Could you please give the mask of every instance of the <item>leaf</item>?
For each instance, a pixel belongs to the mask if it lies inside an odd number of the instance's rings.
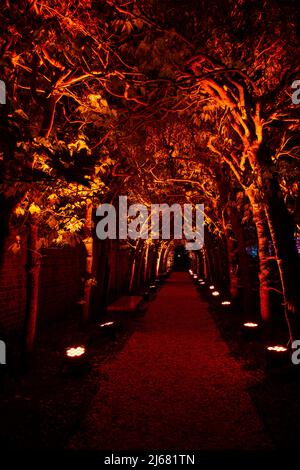
[[[108,103],[106,99],[101,99],[100,102],[103,107],[108,107]]]
[[[32,203],[29,208],[29,212],[32,214],[36,214],[35,213],[37,214],[41,212],[41,210],[39,206],[34,203]]]
[[[15,211],[14,211],[17,216],[23,216],[25,214],[25,210],[21,207],[19,206],[17,207],[16,207]]]

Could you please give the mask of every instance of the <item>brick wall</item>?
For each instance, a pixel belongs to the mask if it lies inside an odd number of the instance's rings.
[[[39,323],[47,321],[58,317],[65,314],[69,314],[72,309],[76,309],[82,294],[82,280],[85,270],[85,252],[83,246],[79,245],[75,247],[67,247],[46,249],[42,251],[42,258],[40,276],[39,301]]]
[[[25,266],[26,260],[25,239],[21,243],[21,249],[19,253],[14,254],[10,248],[16,241],[16,235],[12,235],[6,240],[5,247],[5,254],[3,262],[0,268],[0,332],[7,330],[19,329],[23,325],[24,318],[26,295],[26,279]]]
[[[77,303],[81,296],[82,278],[84,274],[85,266],[85,259],[84,248],[79,245],[76,247],[69,247],[49,249],[42,250],[42,256],[40,276],[39,303],[39,314],[38,312],[39,323],[64,315],[77,307]],[[4,261],[0,269],[0,333],[3,332],[17,330],[21,328],[24,322],[26,295],[26,273],[25,269],[26,259],[26,244],[24,239],[21,243],[21,248],[20,253],[14,254],[9,248],[15,241],[15,237],[11,236],[6,243]]]
[[[38,325],[41,326],[50,321],[79,311],[78,302],[82,296],[83,278],[85,271],[85,248],[81,245],[74,247],[53,248],[42,250],[38,311]],[[24,320],[26,296],[26,244],[24,239],[21,243],[21,252],[15,255],[7,249],[15,242],[15,236],[11,236],[6,244],[4,262],[0,270],[0,332],[17,330],[22,327]],[[129,248],[120,247],[117,242],[112,242],[111,250],[109,250],[109,265],[110,269],[108,297],[109,302],[124,294],[128,293],[129,273],[131,261]],[[94,308],[100,311],[103,299],[98,296],[93,301],[98,303]],[[105,269],[105,265],[100,265],[100,271]]]

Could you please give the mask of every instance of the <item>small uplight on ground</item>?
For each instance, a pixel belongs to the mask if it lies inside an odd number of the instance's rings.
[[[225,300],[221,302],[221,305],[224,306],[230,306],[231,305],[231,301]]]
[[[194,274],[192,270],[190,268],[189,273],[191,275],[193,275]]]
[[[203,282],[203,280],[204,279],[200,278],[198,280],[199,283]]]
[[[61,372],[65,373],[69,373],[72,375],[76,376],[86,372],[89,368],[89,363],[87,351],[85,346],[81,345],[77,345],[66,348],[64,355]]]
[[[118,322],[112,321],[107,321],[109,322],[102,323],[99,325],[101,333],[102,334],[106,337],[113,339],[116,339],[117,332],[118,326]]]
[[[205,285],[205,281],[200,281],[199,284],[201,285]]]
[[[105,328],[113,326],[113,325],[116,323],[111,321],[109,322],[108,322],[100,324],[101,329],[102,328]]]
[[[258,324],[253,322],[247,322],[242,325],[246,328],[257,328],[258,326]]]
[[[214,290],[215,288],[215,286],[214,285],[210,285],[209,288],[210,290]]]
[[[154,294],[158,291],[157,290],[158,286],[155,284],[151,284],[149,287],[149,293]]]
[[[265,348],[267,363],[267,367],[271,369],[274,369],[274,371],[281,371],[285,370],[286,367],[289,367],[290,363],[290,353],[289,349],[285,346],[280,344],[270,345]]]
[[[267,349],[268,351],[278,353],[284,353],[288,351],[288,348],[285,347],[281,345],[277,345],[273,346],[268,346]]]
[[[86,348],[83,346],[79,346],[75,347],[71,347],[66,349],[66,356],[69,358],[78,358],[83,356],[86,352]]]
[[[256,340],[260,339],[261,335],[261,329],[259,324],[255,322],[251,321],[249,321],[242,324],[242,331],[245,338],[245,339],[252,340]]]
[[[220,292],[216,291],[213,291],[212,294],[212,296],[217,297],[220,295]]]
[[[199,278],[198,277],[197,274],[194,274],[193,277],[195,279]]]

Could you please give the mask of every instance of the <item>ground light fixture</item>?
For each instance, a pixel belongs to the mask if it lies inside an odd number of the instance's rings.
[[[87,350],[84,345],[76,345],[65,348],[62,371],[67,372],[73,375],[78,375],[88,370],[88,359]]]
[[[258,324],[253,322],[247,322],[242,325],[246,328],[257,328],[258,326]]]
[[[117,323],[114,321],[109,321],[107,322],[99,324],[100,330],[106,337],[110,337],[111,339],[115,339],[117,331]]]
[[[268,346],[267,349],[268,351],[276,353],[284,353],[288,351],[288,348],[285,347],[280,345],[277,345],[273,346]]]
[[[78,358],[83,356],[86,352],[86,348],[83,346],[79,346],[75,347],[70,347],[66,349],[66,356],[69,358]]]
[[[267,366],[275,371],[283,371],[290,363],[290,352],[288,348],[286,346],[278,344],[274,344],[276,345],[268,345],[266,348],[265,353],[266,351]]]
[[[246,339],[251,340],[258,339],[259,336],[261,332],[261,328],[259,328],[259,324],[255,322],[251,321],[249,321],[242,324],[242,326],[243,334]]]
[[[197,274],[194,274],[193,277],[195,279],[199,278],[198,277]]]
[[[231,305],[231,302],[227,300],[225,300],[221,302],[222,307],[223,306],[227,306]]]
[[[199,284],[201,285],[205,285],[205,281],[200,281]]]
[[[215,288],[215,286],[214,285],[210,285],[209,288],[210,290],[214,290]]]
[[[101,328],[105,328],[113,326],[115,323],[116,322],[109,321],[111,322],[106,322],[99,325]]]
[[[212,296],[216,297],[220,295],[220,292],[218,291],[213,291],[212,294]]]
[[[189,273],[191,275],[193,275],[193,272],[190,268]]]

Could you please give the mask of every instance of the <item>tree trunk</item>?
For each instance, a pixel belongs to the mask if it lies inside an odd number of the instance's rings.
[[[261,316],[263,321],[267,322],[271,320],[271,303],[270,294],[271,272],[271,262],[269,248],[270,235],[264,209],[257,192],[253,190],[246,192],[251,204],[253,213],[253,218],[257,233],[258,245],[259,269],[260,309]]]
[[[29,231],[27,245],[27,263],[26,267],[27,275],[26,300],[25,321],[25,354],[31,353],[33,349],[36,332],[38,305],[39,283],[41,256],[38,250],[38,226],[32,220],[29,226]]]
[[[249,262],[248,257],[246,251],[244,231],[242,225],[240,224],[236,210],[236,208],[231,207],[229,213],[230,219],[232,226],[233,233],[236,239],[236,246],[238,258],[238,269],[239,267],[238,278],[239,286],[241,286],[242,292],[242,299],[243,311],[246,315],[251,312],[254,306],[253,303],[253,295],[251,287],[251,278],[249,266]]]
[[[133,291],[133,287],[135,272],[136,263],[136,259],[134,257],[134,259],[131,266],[130,273],[129,288],[129,292],[132,293]]]
[[[136,292],[140,290],[141,284],[141,277],[143,265],[145,247],[142,241],[143,240],[138,240],[136,247],[135,254],[135,262],[134,260],[135,265],[135,269],[133,281],[132,286],[134,292]]]
[[[237,255],[236,242],[233,237],[233,234],[230,229],[223,214],[222,220],[223,230],[225,235],[225,239],[227,256],[228,267],[229,283],[229,289],[231,297],[235,300],[238,296],[238,287],[239,279],[238,281],[237,259]]]
[[[85,233],[86,235],[83,241],[84,245],[85,245],[86,255],[85,281],[82,308],[82,322],[85,323],[89,320],[91,293],[93,282],[93,276],[92,278],[93,270],[93,252],[94,246],[92,232],[92,223],[93,209],[92,202],[88,199],[86,208],[85,225]]]
[[[207,262],[209,277],[209,282],[213,284],[216,283],[217,277],[216,267],[215,254],[215,250],[214,243],[212,238],[209,234],[206,239],[206,247],[207,245],[206,254]]]
[[[157,250],[156,265],[155,272],[157,278],[161,272],[161,261],[163,253],[163,249],[160,245]]]
[[[205,270],[205,274],[206,280],[209,284],[210,283],[213,281],[213,276],[211,267],[210,256],[209,258],[208,252],[206,248],[204,248],[204,252]]]
[[[146,244],[144,257],[143,276],[143,281],[144,285],[147,284],[148,280],[148,276],[149,272],[148,273],[149,257],[149,245],[147,242]]]
[[[102,300],[104,308],[103,309],[105,313],[108,304],[110,290],[111,268],[111,263],[110,259],[112,250],[112,240],[109,239],[105,241],[105,253],[104,260],[105,258],[104,268],[104,272],[102,288]]]
[[[199,274],[201,278],[205,278],[206,277],[205,272],[205,255],[203,247],[198,253],[199,267]]]
[[[169,266],[168,267],[169,256],[171,248],[171,243],[169,243],[164,251],[163,255],[162,264],[162,268],[163,272],[166,272]]]

